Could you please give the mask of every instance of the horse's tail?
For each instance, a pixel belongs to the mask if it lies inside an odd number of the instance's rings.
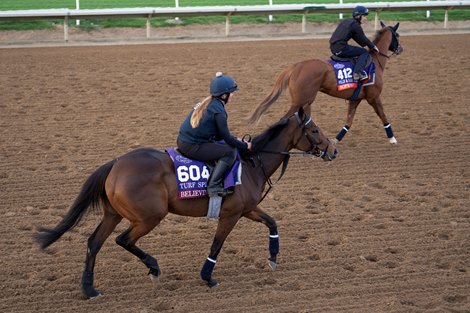
[[[104,205],[110,205],[105,190],[105,182],[115,162],[115,159],[101,166],[93,173],[89,177],[84,184],[78,196],[65,216],[58,224],[55,228],[51,229],[39,227],[38,232],[34,234],[34,238],[40,246],[41,249],[44,249],[59,239],[63,234],[76,226],[85,214],[90,206],[95,207],[99,206],[100,202]]]
[[[279,97],[282,93],[287,87],[294,67],[290,66],[282,71],[278,76],[272,89],[270,93],[258,106],[247,121],[251,124],[257,123],[262,115]]]

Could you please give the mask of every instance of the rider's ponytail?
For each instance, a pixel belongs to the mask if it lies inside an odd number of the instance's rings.
[[[212,100],[212,96],[208,96],[200,102],[195,106],[193,114],[192,114],[190,122],[192,127],[195,128],[198,126],[201,119],[208,105],[211,101]]]

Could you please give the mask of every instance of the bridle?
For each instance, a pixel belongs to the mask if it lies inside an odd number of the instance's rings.
[[[267,153],[285,155],[282,165],[281,173],[276,182],[277,183],[283,176],[287,168],[288,163],[291,155],[295,155],[312,156],[320,157],[331,161],[336,157],[328,155],[328,149],[330,144],[329,142],[324,150],[321,150],[317,147],[323,142],[316,143],[311,139],[308,133],[307,128],[308,125],[313,122],[312,118],[309,116],[303,120],[300,117],[298,112],[294,113],[298,124],[302,129],[302,134],[295,143],[294,148],[299,143],[301,139],[305,136],[310,144],[310,149],[306,151],[300,151],[296,152],[284,151],[260,150],[259,152]],[[268,182],[268,188],[263,196],[258,203],[262,202],[274,185],[271,179],[267,174],[265,168],[259,154],[257,152],[256,157],[264,174],[267,184]],[[313,133],[318,133],[318,130],[314,130]]]
[[[286,155],[286,156],[295,155],[304,155],[319,157],[323,158],[327,157],[332,160],[328,153],[328,149],[331,143],[328,143],[324,150],[320,150],[319,147],[323,142],[323,141],[316,143],[311,139],[307,130],[308,125],[313,122],[312,117],[308,116],[302,120],[298,112],[293,114],[295,117],[300,128],[302,128],[302,134],[296,141],[293,146],[296,147],[304,135],[308,141],[310,145],[310,149],[305,151],[295,151],[297,152],[283,151],[261,150],[258,152]],[[314,129],[312,133],[318,133],[318,129]]]
[[[401,53],[402,48],[398,39],[398,35],[391,25],[386,28],[391,32],[392,36],[392,40],[389,46],[389,50],[387,51],[391,51],[393,52],[389,55],[380,51],[377,53],[381,56],[388,58],[396,54],[397,55]],[[379,64],[382,70],[384,70],[384,68],[380,61],[381,60],[377,58]]]

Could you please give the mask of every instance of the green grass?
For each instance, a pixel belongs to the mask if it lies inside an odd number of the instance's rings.
[[[80,0],[80,9],[124,8],[129,7],[175,7],[175,0]],[[0,11],[7,10],[45,9],[62,8],[75,9],[76,0],[0,0]],[[428,20],[425,16],[425,10],[406,12],[381,12],[381,20],[406,21],[444,21],[444,10],[434,10]],[[108,20],[81,20],[80,27],[86,29],[116,27],[145,27],[145,19],[110,19]],[[36,20],[38,21],[0,22],[0,30],[20,30],[53,28],[58,24],[62,24],[64,20]],[[227,5],[268,5],[270,0],[179,0],[179,6],[204,6]],[[182,25],[208,24],[225,23],[225,16],[214,16],[212,17],[195,17],[182,19]],[[267,23],[267,16],[235,16],[230,19],[233,24],[246,23]],[[309,14],[307,20],[311,22],[338,22],[338,14]],[[300,22],[302,17],[298,15],[281,14],[275,15],[273,23]],[[273,0],[273,4],[318,3],[339,3],[339,0],[316,0],[312,1],[292,0]],[[453,10],[449,11],[449,20],[470,20],[470,10]],[[150,23],[155,27],[175,25],[162,18],[153,18]],[[356,3],[358,0],[344,0],[343,3]],[[361,3],[376,2],[376,0],[361,0]],[[69,25],[75,28],[75,21],[70,20]],[[374,12],[368,19],[374,19]]]
[[[135,7],[175,7],[175,0],[80,0],[80,9],[87,9],[122,8]],[[58,8],[76,9],[76,0],[0,0],[0,11],[7,10],[51,9]],[[269,4],[269,0],[179,0],[179,6],[183,7],[188,6],[206,6],[229,5],[265,5]],[[290,4],[307,3],[311,4],[330,3],[339,3],[339,0],[273,0],[273,4]],[[375,2],[380,0],[361,0],[360,3]],[[357,0],[344,0],[343,3],[357,3]],[[391,1],[396,2],[408,0],[381,0],[384,1]]]

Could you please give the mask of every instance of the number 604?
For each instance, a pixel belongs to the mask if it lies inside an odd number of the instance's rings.
[[[202,170],[196,165],[192,165],[188,167],[186,166],[182,166],[178,167],[177,172],[178,177],[180,182],[186,182],[189,180],[194,181],[198,181],[201,177],[207,179],[209,178],[209,171],[207,167],[205,165]]]

